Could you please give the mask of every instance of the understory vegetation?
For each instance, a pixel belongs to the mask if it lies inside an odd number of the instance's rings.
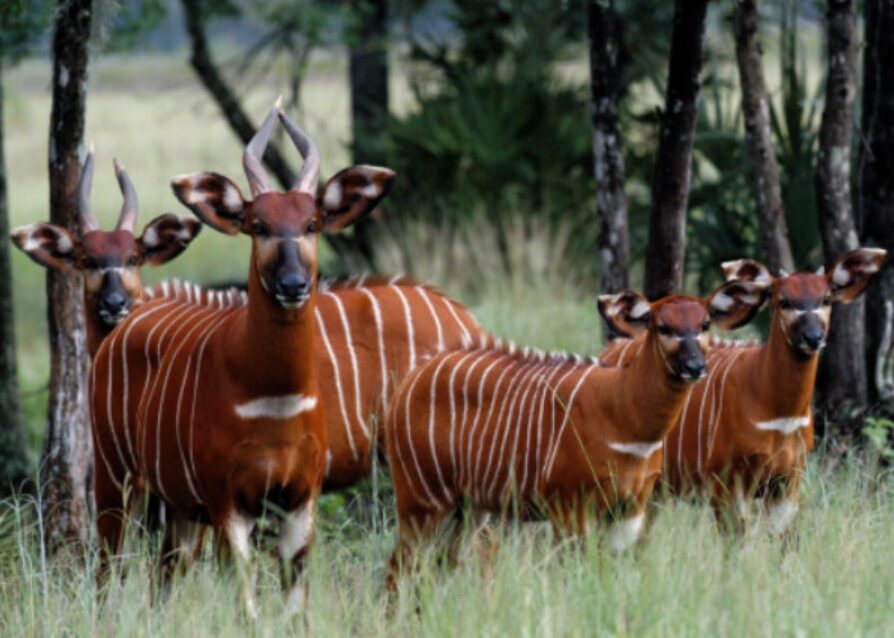
[[[243,636],[247,635],[386,636],[590,636],[595,635],[766,636],[831,636],[886,635],[894,607],[894,563],[887,558],[894,549],[894,483],[866,458],[836,461],[822,452],[812,459],[804,487],[802,509],[791,536],[784,540],[769,538],[757,517],[741,537],[719,533],[707,503],[659,498],[650,512],[651,525],[641,544],[632,552],[615,556],[600,545],[598,532],[585,542],[557,541],[543,525],[506,526],[496,531],[497,551],[486,565],[468,537],[460,545],[458,566],[446,569],[427,554],[418,572],[390,600],[383,587],[384,570],[394,542],[393,505],[387,490],[339,513],[328,511],[331,497],[324,497],[316,541],[309,561],[310,607],[304,620],[286,621],[276,564],[269,554],[258,553],[260,620],[252,626],[239,614],[237,578],[217,565],[209,542],[201,559],[160,595],[153,569],[159,540],[131,534],[121,564],[127,576],[112,581],[102,602],[93,583],[94,553],[48,563],[41,554],[39,524],[30,501],[0,507],[0,634],[13,636],[113,635],[130,636],[175,635]]]

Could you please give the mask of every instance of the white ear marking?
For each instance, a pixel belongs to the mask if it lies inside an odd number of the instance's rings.
[[[734,305],[735,301],[732,297],[725,293],[722,292],[715,295],[711,301],[711,305],[718,310],[722,312],[726,312]]]
[[[334,209],[341,203],[342,195],[342,188],[341,184],[337,182],[333,182],[327,186],[323,201],[323,205],[328,209]]]
[[[639,298],[631,309],[629,315],[631,319],[637,320],[642,318],[650,312],[650,305]]]

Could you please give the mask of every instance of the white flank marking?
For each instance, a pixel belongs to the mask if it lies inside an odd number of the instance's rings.
[[[306,396],[300,393],[285,395],[260,397],[244,403],[234,406],[236,414],[245,420],[263,418],[267,419],[284,420],[292,418],[298,415],[316,408],[318,401],[317,396]]]
[[[444,350],[444,343],[442,326],[439,318],[433,306],[425,289],[421,286],[416,286],[417,291],[427,306],[430,312],[436,327],[437,337],[437,352],[440,352]]]
[[[518,447],[522,432],[522,426],[525,416],[525,405],[531,395],[531,404],[527,407],[526,447],[522,463],[522,472],[523,478],[527,473],[527,447],[529,443],[532,426],[532,419],[534,411],[533,407],[539,388],[537,384],[545,375],[548,365],[541,360],[539,364],[534,367],[534,373],[525,380],[525,389],[518,404],[517,420],[515,426],[515,437],[512,449],[508,459],[508,470],[505,483],[502,492],[503,498],[508,497],[513,486],[512,482],[513,478],[517,479]],[[515,485],[521,495],[525,478],[520,482]],[[507,426],[512,427],[511,411],[507,421]],[[493,481],[497,479],[495,473]],[[530,393],[533,388],[535,393]]]
[[[397,293],[401,300],[405,314],[407,329],[407,341],[409,345],[409,370],[412,370],[416,365],[416,355],[415,338],[412,314],[409,304],[405,295],[398,285],[391,285],[392,289]]]
[[[547,479],[551,474],[552,470],[565,429],[569,422],[574,399],[577,393],[590,373],[594,370],[595,366],[589,366],[581,376],[577,383],[570,394],[565,407],[564,419],[557,435],[557,437],[552,449],[552,453],[549,459],[545,470]]]
[[[429,423],[429,428],[428,435],[431,455],[441,487],[443,493],[448,502],[450,501],[452,496],[447,486],[441,469],[435,442],[435,436],[437,381],[441,371],[447,361],[457,354],[457,352],[453,352],[443,357],[443,358],[433,374],[430,388]]]
[[[342,419],[352,453],[353,458],[355,461],[359,458],[348,416],[341,380],[339,365],[327,333],[319,308],[315,307],[315,315],[320,333],[327,351],[333,371]]]
[[[558,411],[559,397],[558,392],[562,385],[570,375],[578,369],[573,366],[568,369],[564,373],[555,384],[548,388],[549,403],[551,407],[550,430],[547,441],[550,441],[552,436],[556,433],[556,415]],[[547,460],[550,447],[550,444],[544,445],[542,436],[538,427],[538,450],[535,459],[535,472],[534,476],[535,486],[540,486],[543,479],[543,463]],[[569,362],[562,362],[559,367],[566,364]]]
[[[119,491],[123,491],[123,486],[116,478],[110,465],[104,449],[100,442],[101,438],[98,434],[96,414],[91,420],[91,428],[95,446],[99,452],[109,478]],[[90,386],[91,406],[95,404],[96,400],[95,396],[97,391],[96,379],[97,361],[91,366],[90,379]],[[105,387],[106,391],[111,393],[112,387]]]
[[[458,466],[454,468],[457,476],[457,482],[462,490],[466,488],[463,482],[467,465],[466,460],[462,453],[465,437],[469,403],[469,382],[475,369],[481,361],[485,360],[488,353],[479,351],[476,359],[467,370],[463,385],[463,408],[462,417],[459,428],[459,455],[457,460]]]
[[[548,377],[545,373],[539,377],[540,386],[532,401],[532,407],[529,420],[525,451],[524,470],[519,488],[521,494],[526,494],[525,487],[527,482],[528,470],[531,463],[530,457],[533,453],[535,465],[539,454],[541,442],[543,418],[545,409],[545,399],[551,389],[551,383],[562,367],[551,362],[552,370]],[[537,438],[535,443],[536,447],[531,447],[531,436],[534,430],[532,421],[535,411],[533,407],[539,401],[539,409],[536,419]],[[532,477],[536,480],[536,470]],[[537,488],[535,483],[531,489]]]
[[[442,509],[440,502],[434,495],[430,489],[421,468],[415,446],[414,440],[412,434],[412,430],[410,402],[414,395],[414,390],[422,374],[421,374],[427,367],[425,365],[415,377],[406,394],[406,400],[404,408],[405,412],[406,440],[409,447],[420,482],[428,497],[428,504],[439,510]],[[413,488],[408,475],[407,478],[415,494],[415,489]],[[417,500],[423,500],[418,498],[417,494]]]
[[[471,342],[471,335],[464,323],[460,319],[450,300],[443,296],[440,296],[441,301],[445,305],[455,321],[459,326],[463,334],[463,343]]]
[[[386,357],[385,350],[383,321],[380,306],[374,294],[365,288],[361,287],[358,289],[369,298],[373,312],[377,331],[377,339],[380,362],[381,386],[381,404],[380,408],[384,410],[387,403],[387,393],[388,379]]]
[[[479,353],[472,351],[464,356],[453,368],[449,378],[448,393],[450,404],[450,428],[449,432],[451,465],[455,478],[458,474],[458,463],[456,451],[457,447],[456,442],[456,401],[455,384],[456,376],[463,363],[472,356]],[[468,379],[469,369],[466,372],[466,380]]]
[[[345,337],[346,346],[349,353],[351,365],[355,396],[355,410],[357,422],[364,437],[369,441],[370,435],[362,412],[361,401],[361,390],[359,376],[359,367],[350,327],[343,303],[339,297],[332,293],[323,293],[334,301],[341,321]]]
[[[802,428],[807,427],[810,423],[810,416],[798,416],[796,417],[783,417],[771,420],[754,422],[757,429],[765,431],[777,431],[784,435],[788,435]]]
[[[475,417],[470,425],[467,442],[465,460],[467,464],[467,476],[465,480],[465,491],[470,490],[477,472],[473,475],[473,464],[472,462],[474,437],[483,407],[483,396],[486,380],[492,369],[503,359],[497,355],[494,360],[484,370],[479,381],[477,399],[477,408]],[[485,423],[482,427],[487,427]],[[490,353],[485,354],[487,357]]]
[[[663,441],[656,441],[658,442],[637,443],[609,442],[608,447],[618,452],[638,457],[644,459],[648,459],[659,450],[663,447]]]
[[[621,552],[629,548],[637,542],[642,531],[644,520],[644,514],[640,513],[632,517],[613,523],[610,527],[607,534],[607,542],[610,549],[616,552]]]

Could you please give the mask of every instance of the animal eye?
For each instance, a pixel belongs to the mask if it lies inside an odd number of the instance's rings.
[[[782,299],[779,303],[780,308],[784,309],[785,310],[789,310],[793,308],[793,305],[791,301],[787,299]]]
[[[87,269],[94,269],[98,268],[98,264],[97,263],[93,258],[87,257],[84,261],[84,267]]]
[[[138,259],[136,255],[132,255],[128,260],[127,263],[128,267],[136,267],[138,264]]]
[[[669,326],[663,324],[658,326],[658,333],[664,336],[670,336],[671,334],[671,330]]]
[[[705,332],[709,330],[710,326],[710,321],[706,319],[703,323],[701,328],[703,332]]]
[[[312,219],[309,223],[306,228],[306,234],[312,234],[320,232],[321,226],[320,221],[316,219]]]
[[[825,306],[829,306],[832,304],[832,300],[831,295],[828,295],[823,298],[822,303]]]

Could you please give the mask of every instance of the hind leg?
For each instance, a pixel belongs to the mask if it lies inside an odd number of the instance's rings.
[[[126,523],[125,497],[121,487],[115,483],[106,468],[104,463],[97,463],[95,471],[95,491],[97,518],[97,531],[99,543],[100,555],[99,564],[96,575],[97,588],[102,589],[108,578],[111,560],[120,554]]]
[[[456,511],[456,505],[445,508],[440,508],[416,503],[406,507],[398,506],[398,516],[399,520],[397,544],[391,558],[386,579],[386,588],[392,592],[397,589],[400,578],[405,569],[416,569],[416,553],[420,545],[435,536],[450,523]]]

